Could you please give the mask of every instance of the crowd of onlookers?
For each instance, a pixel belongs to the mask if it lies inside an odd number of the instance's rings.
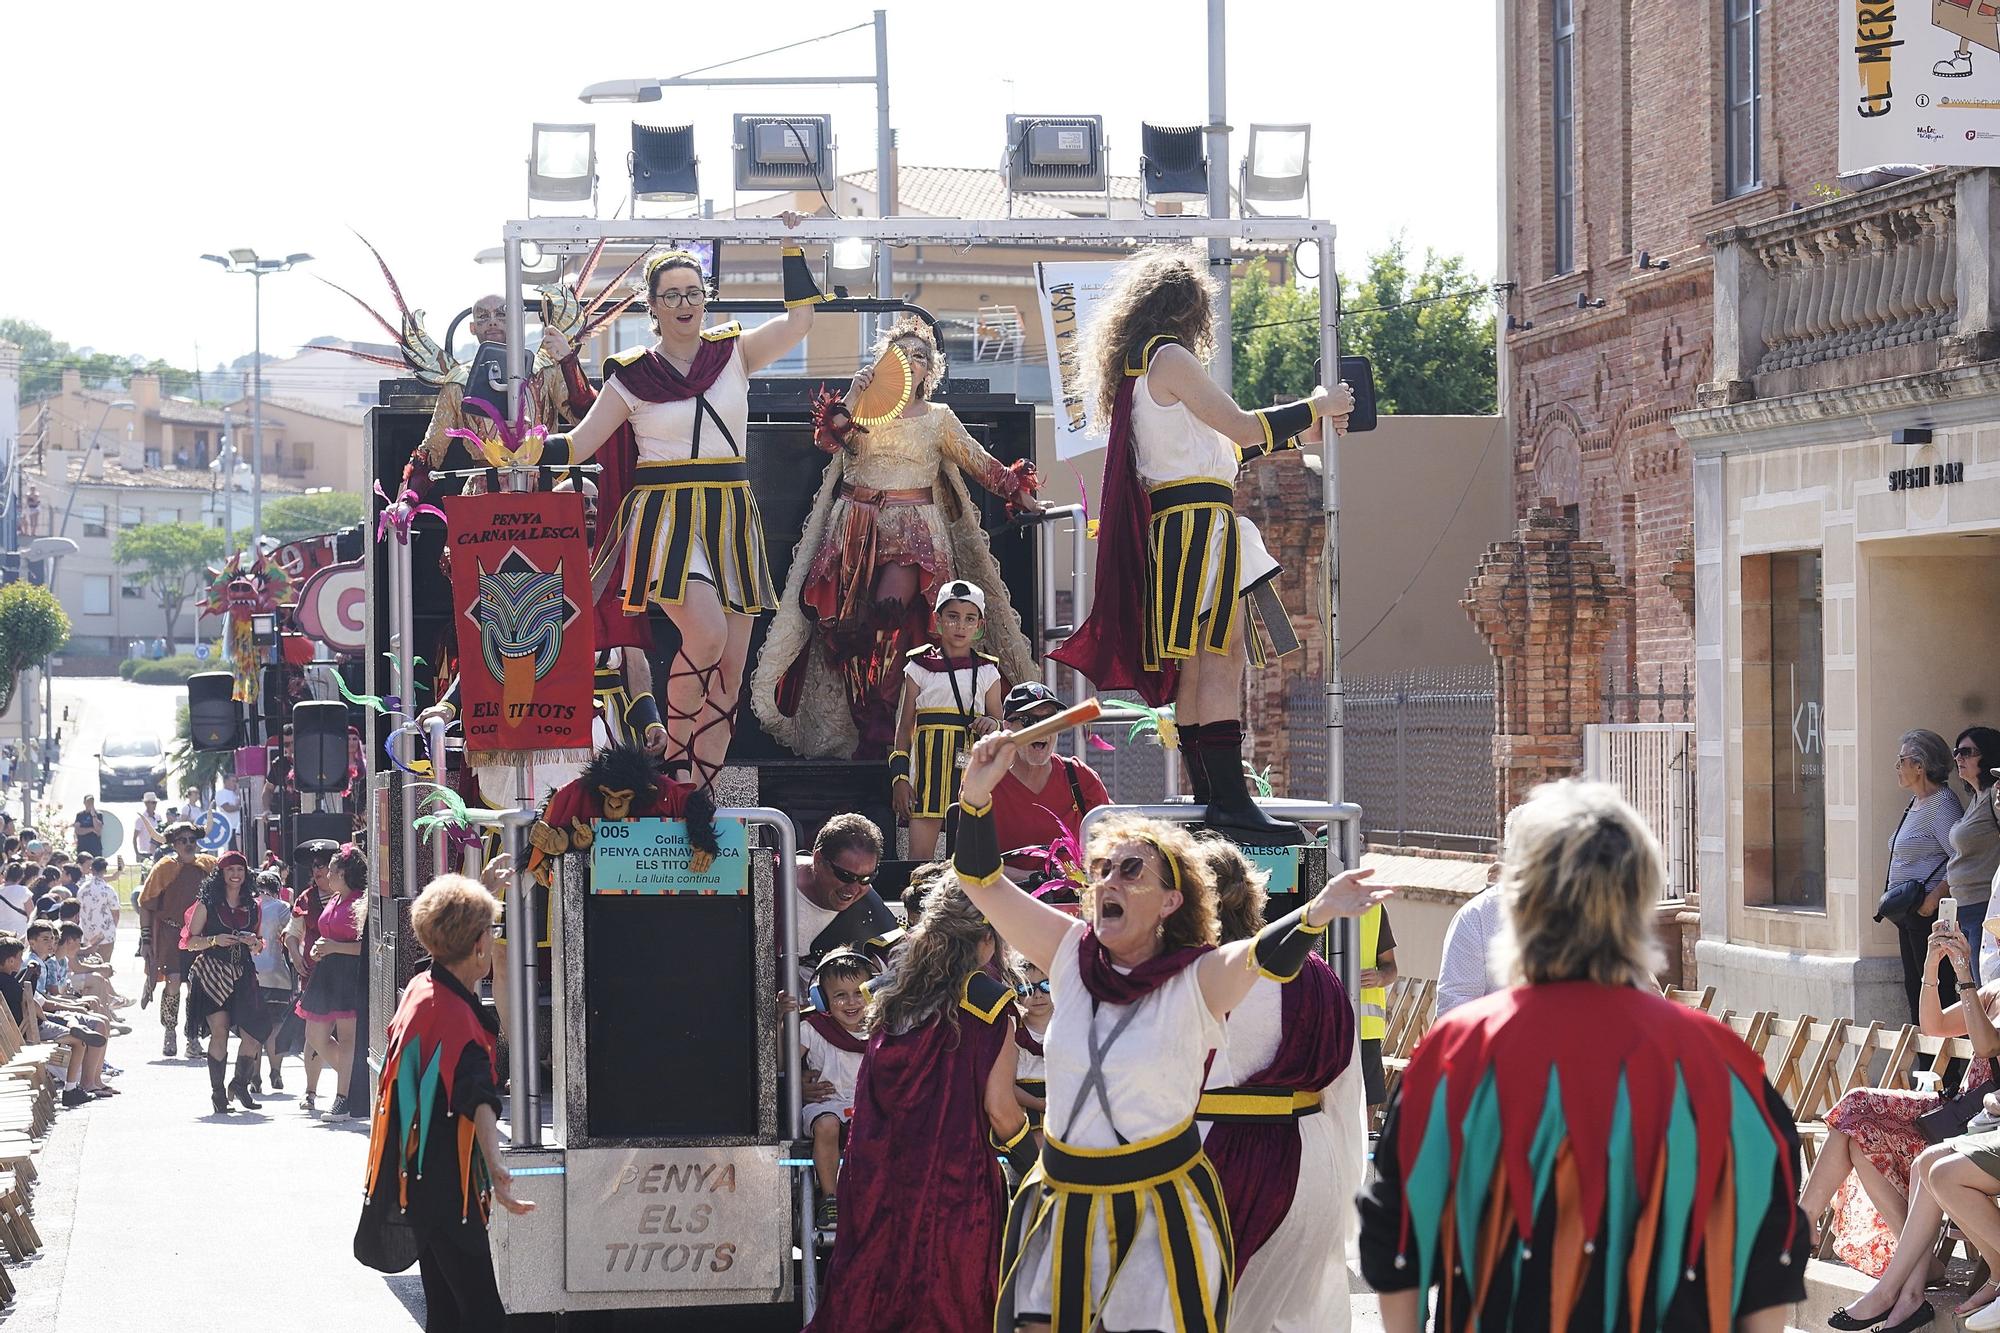
[[[102,855],[75,855],[53,847],[31,827],[5,835],[0,872],[0,998],[19,1045],[50,1043],[62,1049],[61,1104],[69,1108],[117,1094],[110,1081],[119,1071],[105,1060],[110,1038],[130,1031],[123,1014],[133,1001],[115,992],[111,979],[120,903],[107,877],[111,866]]]

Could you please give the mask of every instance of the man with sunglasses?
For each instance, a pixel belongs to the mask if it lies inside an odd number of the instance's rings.
[[[818,830],[810,857],[800,859],[796,868],[796,943],[800,955],[801,987],[811,984],[811,966],[836,948],[861,944],[900,924],[872,886],[884,851],[881,831],[872,821],[857,813],[844,813],[831,818]]]
[[[160,1015],[164,1031],[162,1053],[169,1058],[178,1055],[180,985],[188,957],[180,948],[181,928],[197,897],[201,885],[216,866],[216,859],[199,851],[197,827],[182,820],[169,826],[163,833],[172,854],[153,865],[140,896],[139,909],[142,935],[151,943],[150,971],[162,981]]]

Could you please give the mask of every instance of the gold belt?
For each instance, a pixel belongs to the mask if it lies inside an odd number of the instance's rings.
[[[880,490],[858,485],[851,482],[843,482],[840,488],[841,496],[856,503],[881,506],[922,505],[935,503],[934,489],[930,487]]]

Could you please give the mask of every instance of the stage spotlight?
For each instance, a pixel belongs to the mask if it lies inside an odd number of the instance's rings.
[[[837,273],[865,274],[874,270],[875,252],[873,244],[865,239],[854,237],[845,237],[834,241],[829,248],[829,258],[832,269]]]
[[[830,115],[784,115],[738,114],[733,117],[734,182],[736,190],[780,190],[817,188],[829,192],[834,184],[834,156]]]
[[[590,124],[536,124],[532,126],[531,153],[529,161],[528,195],[529,201],[568,202],[595,201],[596,189],[595,126]]]
[[[1142,122],[1140,169],[1143,196],[1148,206],[1163,203],[1182,204],[1206,200],[1208,193],[1208,160],[1204,151],[1204,126],[1168,127]]]
[[[633,122],[631,126],[631,149],[629,161],[634,196],[637,200],[672,202],[695,200],[699,195],[693,125],[658,127]]]
[[[1310,124],[1266,125],[1251,124],[1249,128],[1249,147],[1243,160],[1240,196],[1246,202],[1305,202],[1304,213],[1311,212],[1309,188]]]
[[[1108,188],[1102,116],[1007,116],[1006,176],[1010,194],[1043,192],[1100,193]]]

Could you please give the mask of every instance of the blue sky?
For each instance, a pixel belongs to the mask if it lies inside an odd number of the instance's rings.
[[[830,111],[845,171],[874,164],[873,87],[709,90],[642,107],[584,107],[575,93],[597,79],[668,75],[868,20],[871,10],[782,0],[719,6],[631,5],[639,20],[618,28],[615,7],[554,4],[292,6],[227,2],[144,6],[124,0],[109,6],[17,6],[8,18],[8,77],[0,86],[0,315],[33,319],[72,343],[213,366],[250,350],[250,284],[196,258],[236,246],[317,255],[311,270],[374,299],[383,289],[351,227],[381,247],[414,303],[446,318],[494,282],[472,255],[497,243],[501,221],[520,214],[529,128],[534,121],[598,121],[606,210],[622,196],[628,121],[697,124],[705,192],[726,208],[731,111]],[[1491,273],[1495,252],[1494,8],[1490,0],[1451,0],[1444,5],[1232,0],[1228,8],[1230,121],[1312,121],[1315,210],[1338,223],[1347,268],[1400,231],[1412,245],[1465,253],[1476,273]],[[892,110],[905,164],[986,166],[998,161],[1006,112],[1105,114],[1115,171],[1135,170],[1139,120],[1198,124],[1206,113],[1205,3],[1161,0],[1147,7],[1030,0],[980,8],[947,0],[916,6],[888,2]],[[266,283],[265,349],[281,354],[322,333],[366,337],[372,326],[343,298],[298,272]],[[868,71],[873,38],[864,31],[730,69],[758,75]]]

